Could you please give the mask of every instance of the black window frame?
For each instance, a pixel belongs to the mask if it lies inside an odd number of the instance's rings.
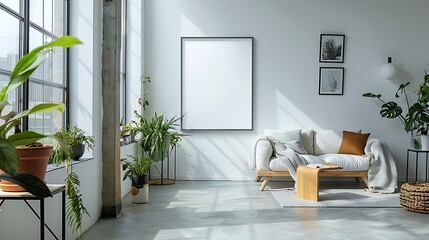
[[[54,88],[62,90],[62,100],[66,107],[66,110],[63,116],[62,128],[69,124],[69,49],[65,49],[63,56],[64,71],[63,72],[64,82],[62,84],[40,80],[31,77],[23,84],[18,92],[18,111],[22,111],[28,109],[30,100],[29,96],[30,92],[30,83]],[[19,40],[19,58],[30,52],[33,49],[29,49],[30,39],[30,30],[31,28],[52,39],[60,37],[55,35],[51,32],[36,24],[30,21],[30,0],[20,0],[20,11],[19,13],[0,2],[0,11],[3,11],[12,16],[20,21]],[[70,27],[70,0],[53,0],[56,1],[63,1],[63,35],[68,35]],[[26,132],[29,128],[29,124],[28,117],[22,119],[21,129]],[[11,72],[0,69],[0,73],[3,75],[10,76]]]

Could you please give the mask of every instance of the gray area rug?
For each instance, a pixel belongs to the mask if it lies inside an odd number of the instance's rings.
[[[319,190],[319,202],[314,202],[296,198],[294,190],[291,188],[275,188],[271,187],[266,190],[270,191],[279,204],[284,208],[400,208],[399,197],[399,193],[391,194],[370,193],[363,190],[363,188],[356,189],[350,188],[324,188]]]

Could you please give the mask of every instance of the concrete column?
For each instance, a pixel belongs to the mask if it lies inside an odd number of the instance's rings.
[[[102,208],[101,217],[116,217],[119,213],[121,209],[120,166],[120,135],[119,131],[120,113],[120,86],[119,82],[120,76],[120,63],[121,25],[121,0],[103,0],[103,28],[102,35],[103,39],[102,44],[102,105],[103,109],[102,126]]]

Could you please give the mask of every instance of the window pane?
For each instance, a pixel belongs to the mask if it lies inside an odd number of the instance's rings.
[[[52,1],[54,0],[46,0],[44,1],[43,12],[43,16],[44,20],[43,25],[41,25],[43,28],[50,32],[53,32],[53,13],[54,13],[53,9],[53,5]],[[60,0],[59,2],[61,2]]]
[[[0,2],[2,3],[13,10],[18,13],[20,12],[20,5],[21,1],[19,0],[1,0]]]
[[[65,73],[64,75],[65,69],[65,64],[64,59],[65,49],[63,48],[56,47],[53,52],[51,52],[49,57],[51,58],[50,60],[52,63],[52,77],[50,80],[46,79],[46,81],[49,81],[60,84],[64,86],[65,86]]]
[[[18,59],[19,53],[20,41],[19,37],[20,21],[10,15],[4,11],[0,10],[0,22],[2,23],[0,26],[0,69],[6,70],[8,71],[12,71],[19,58]]]
[[[122,3],[122,9],[121,7],[122,12],[121,25],[121,35],[120,56],[120,117],[121,121],[126,121],[124,122],[125,124],[127,120],[126,117],[126,60],[126,52],[125,54],[126,46],[126,20],[127,22],[126,15],[126,0],[122,0],[121,5]]]
[[[40,26],[41,27],[43,27],[44,16],[43,9],[43,0],[31,0],[30,3],[30,21]]]
[[[53,2],[53,19],[52,17],[53,25],[53,32],[52,32],[54,35],[59,37],[64,35],[64,1],[52,0]]]
[[[20,21],[10,15],[6,12],[0,9],[0,22],[2,23],[0,26],[0,71],[3,71],[0,75],[0,89],[1,89],[8,84],[10,78],[10,75],[19,59],[20,45],[19,33],[20,25]],[[15,111],[19,110],[18,109],[18,89],[9,93],[7,101],[13,106]],[[19,9],[19,1],[13,1],[18,3],[17,5]],[[3,0],[2,3],[6,3]]]
[[[29,126],[30,130],[45,134],[52,134],[62,128],[64,119],[61,112],[56,111],[52,113],[41,113],[34,115],[30,116],[29,121]],[[30,83],[30,94],[29,106],[32,107],[38,104],[45,102],[49,102],[58,103],[63,102],[63,90],[61,89],[48,86],[44,86],[40,84],[36,83]]]

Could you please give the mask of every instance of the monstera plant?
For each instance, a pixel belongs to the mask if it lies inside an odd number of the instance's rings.
[[[62,47],[67,48],[77,44],[81,44],[80,40],[71,36],[64,36],[53,41],[45,45],[38,47],[22,57],[15,66],[8,83],[0,92],[0,114],[4,122],[0,127],[0,168],[5,172],[0,175],[0,180],[6,180],[17,184],[34,195],[41,197],[51,196],[50,192],[45,183],[38,178],[30,174],[17,172],[18,167],[20,160],[16,147],[20,146],[33,144],[46,136],[32,131],[26,131],[10,134],[13,129],[21,123],[21,119],[34,114],[51,112],[57,110],[64,112],[64,103],[46,103],[40,104],[19,113],[14,112],[12,107],[7,101],[7,97],[9,93],[15,90],[28,80],[30,76],[45,59],[48,53],[55,47]]]
[[[364,93],[363,97],[375,98],[382,102],[380,114],[383,118],[388,118],[392,119],[397,118],[401,121],[404,126],[404,130],[413,134],[415,132],[420,133],[427,136],[429,127],[429,75],[425,70],[424,78],[424,82],[420,84],[418,89],[416,93],[418,97],[417,101],[412,105],[410,105],[406,89],[410,82],[405,83],[401,84],[395,94],[395,98],[399,98],[404,95],[407,107],[407,111],[405,114],[403,109],[400,105],[393,101],[384,101],[381,94],[368,93]],[[418,149],[421,147],[419,142],[413,138],[412,143],[414,148]]]

